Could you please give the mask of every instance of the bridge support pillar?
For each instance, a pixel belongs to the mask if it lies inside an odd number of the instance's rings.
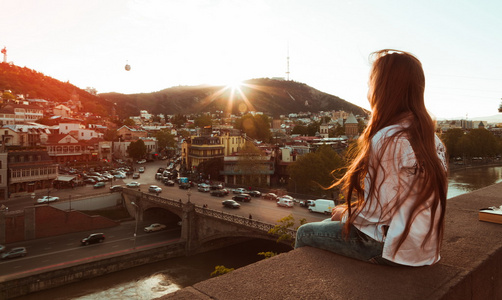
[[[186,241],[186,247],[185,251],[189,256],[198,246],[198,242],[197,244],[198,236],[196,222],[195,204],[189,202],[183,204],[182,211],[182,231],[181,235],[182,239]]]

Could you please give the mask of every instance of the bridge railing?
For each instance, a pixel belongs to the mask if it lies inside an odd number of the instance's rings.
[[[195,204],[195,212],[202,215],[208,216],[222,220],[245,226],[254,229],[267,232],[268,233],[271,229],[275,228],[276,225],[232,214],[221,211],[211,209],[200,206]],[[173,206],[178,208],[182,208],[183,204],[180,200],[174,200],[161,197],[151,194],[144,193],[140,191],[131,190],[127,190],[127,193],[144,198],[155,203]],[[287,228],[289,229],[285,229],[283,233],[288,234],[293,237],[297,236],[296,235],[296,230]]]

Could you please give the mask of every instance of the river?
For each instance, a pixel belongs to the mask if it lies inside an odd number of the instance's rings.
[[[249,242],[189,257],[183,257],[171,259],[153,264],[138,267],[49,290],[36,293],[22,297],[27,300],[50,299],[58,300],[69,299],[85,300],[112,299],[153,299],[173,292],[179,289],[210,278],[210,274],[216,265],[223,265],[228,268],[238,268],[255,262],[263,258],[256,254],[263,251],[285,252],[289,249],[276,243],[258,240],[254,240]],[[452,198],[502,181],[502,166],[490,167],[470,168],[452,171],[449,177],[448,198]]]

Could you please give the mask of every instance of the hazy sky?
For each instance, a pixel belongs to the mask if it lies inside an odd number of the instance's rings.
[[[99,92],[148,93],[179,85],[226,84],[241,80],[265,77],[286,77],[288,49],[290,78],[368,109],[367,97],[368,55],[375,50],[390,48],[412,52],[422,61],[426,76],[426,104],[432,114],[439,118],[470,117],[495,115],[502,98],[502,1],[443,0],[383,0],[373,1],[351,0],[87,0],[0,0],[0,47],[7,47],[7,61],[19,66],[30,68],[62,81],[69,81],[80,88],[95,87]],[[131,71],[125,71],[126,62],[130,64]]]

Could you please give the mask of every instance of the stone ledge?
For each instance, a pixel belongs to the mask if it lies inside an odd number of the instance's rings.
[[[207,280],[165,296],[161,299],[326,299],[444,299],[448,300],[469,299],[502,299],[502,225],[478,221],[478,209],[485,207],[502,205],[502,183],[500,183],[448,200],[443,247],[440,262],[434,266],[414,268],[410,267],[391,267],[374,265],[337,255],[323,250],[307,247],[294,250],[238,269],[228,274]]]

